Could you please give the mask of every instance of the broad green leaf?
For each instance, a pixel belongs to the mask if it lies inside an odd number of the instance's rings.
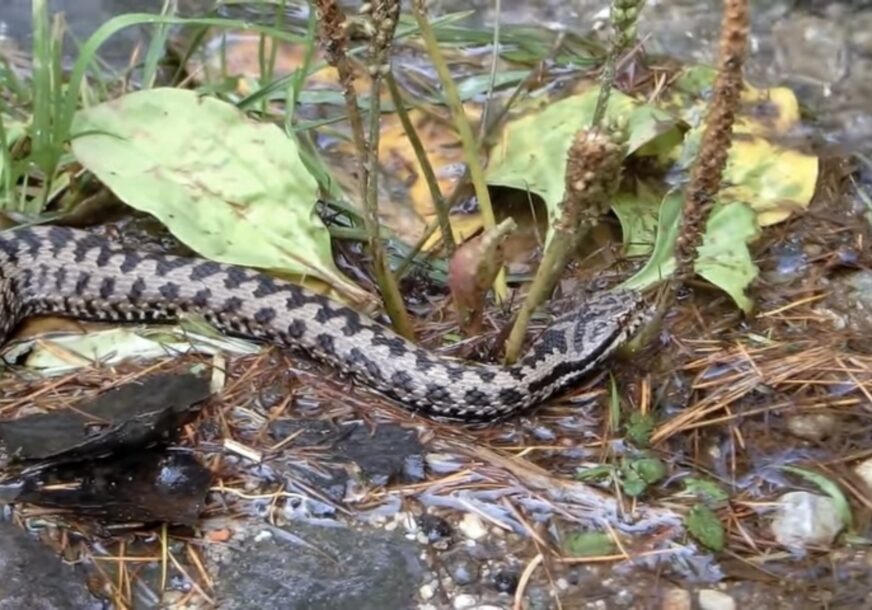
[[[654,483],[662,479],[666,474],[666,466],[660,459],[652,457],[640,457],[629,462],[628,467],[638,474],[648,484]]]
[[[792,466],[783,466],[782,469],[801,477],[817,486],[832,499],[843,522],[847,528],[851,528],[853,523],[852,513],[849,502],[840,488],[837,484],[826,477],[816,472]]]
[[[648,484],[640,474],[633,469],[627,468],[622,471],[620,480],[621,486],[625,494],[630,497],[639,497],[644,493],[648,486]]]
[[[807,208],[813,197],[818,179],[818,158],[779,146],[767,140],[764,135],[747,132],[754,130],[737,127],[722,178],[723,185],[718,196],[723,200],[743,200],[756,211],[759,225],[766,226],[783,221],[797,211]],[[686,167],[692,163],[697,153],[701,139],[702,127],[697,127],[686,134],[684,146],[679,153],[679,165]]]
[[[679,224],[684,195],[677,191],[673,191],[664,198],[660,207],[653,251],[646,264],[633,276],[624,282],[624,286],[630,288],[643,289],[656,284],[668,278],[674,270],[675,264],[673,254],[679,228]]]
[[[719,551],[724,548],[725,540],[725,535],[723,527],[716,514],[711,509],[704,505],[696,505],[689,512],[685,519],[685,524],[690,534],[703,545],[712,550]]]
[[[232,105],[182,89],[160,88],[128,94],[118,99],[79,111],[74,118],[72,147],[76,158],[128,205],[156,216],[183,242],[205,258],[322,280],[346,297],[363,304],[369,296],[338,272],[332,261],[329,234],[314,211],[318,186],[300,158],[297,144],[274,125],[253,121]]]
[[[618,192],[611,208],[621,223],[625,253],[629,257],[648,255],[656,242],[658,217],[662,195],[645,183],[640,181],[636,185],[635,192],[623,191]]]
[[[754,211],[740,202],[733,202],[716,208],[709,217],[703,242],[694,269],[702,276],[729,294],[734,301],[745,311],[750,311],[753,303],[744,292],[759,272],[746,245],[760,235]],[[656,242],[650,258],[642,269],[624,283],[625,287],[640,289],[649,287],[669,277],[675,270],[674,246],[678,230],[683,197],[678,191],[666,196],[661,207]]]
[[[599,93],[599,86],[581,94],[572,96],[546,106],[543,110],[525,115],[508,123],[502,133],[500,139],[491,150],[486,175],[489,184],[512,187],[538,194],[544,201],[549,214],[549,227],[553,225],[559,211],[559,204],[563,197],[566,160],[566,154],[577,131],[589,126]],[[606,115],[607,120],[619,120],[626,125],[628,136],[628,155],[663,134],[675,129],[675,122],[668,114],[649,105],[643,104],[620,92],[614,90],[610,97]],[[546,241],[552,233],[550,227]]]
[[[740,202],[732,202],[714,211],[708,221],[703,245],[700,247],[695,268],[700,275],[729,294],[736,304],[745,312],[750,312],[753,307],[753,303],[745,291],[758,274],[759,270],[753,261],[747,245],[758,237],[760,232],[756,215],[750,207]]]
[[[648,445],[654,428],[655,422],[654,417],[649,413],[642,413],[638,411],[633,411],[630,416],[626,432],[627,437],[638,447],[644,447]]]
[[[564,550],[570,555],[580,557],[603,556],[613,554],[616,549],[615,543],[611,536],[602,532],[572,532],[566,536],[563,546]]]
[[[798,209],[807,208],[814,194],[819,170],[818,158],[775,144],[778,139],[794,131],[802,119],[796,95],[789,89],[782,87],[758,89],[746,83],[742,92],[742,107],[736,118],[733,139],[723,177],[724,186],[720,193],[723,200],[743,200],[757,212],[759,226],[766,226],[783,221]],[[695,158],[702,135],[702,120],[710,100],[709,92],[716,76],[716,70],[703,66],[692,66],[685,69],[665,97],[661,106],[692,126],[686,135],[683,145],[672,152],[678,167],[688,168]]]
[[[708,504],[718,504],[728,500],[729,496],[725,490],[719,485],[713,481],[694,477],[689,477],[683,480],[685,487],[685,492],[694,495]]]

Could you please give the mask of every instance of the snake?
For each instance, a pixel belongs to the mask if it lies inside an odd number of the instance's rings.
[[[0,232],[0,344],[4,344],[21,321],[31,316],[52,315],[87,321],[118,323],[175,323],[184,314],[198,314],[225,335],[247,338],[305,354],[376,390],[409,410],[432,418],[476,422],[496,421],[523,411],[577,384],[622,345],[650,318],[651,309],[637,290],[612,289],[596,292],[553,321],[534,339],[527,352],[514,364],[506,365],[463,360],[425,349],[370,317],[300,285],[248,267],[199,258],[132,249],[96,232],[56,225],[17,226]]]

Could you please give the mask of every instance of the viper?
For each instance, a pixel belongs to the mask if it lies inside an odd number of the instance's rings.
[[[505,366],[459,360],[426,350],[356,311],[295,284],[249,268],[200,259],[131,250],[95,233],[58,226],[36,226],[11,229],[0,233],[0,344],[24,318],[36,315],[56,315],[91,321],[139,323],[176,321],[182,313],[199,314],[225,334],[253,339],[300,351],[337,368],[417,412],[436,418],[470,421],[492,421],[520,412],[572,386],[603,362],[638,329],[651,313],[639,292],[616,289],[597,293],[554,321],[534,340],[528,352],[515,364]]]

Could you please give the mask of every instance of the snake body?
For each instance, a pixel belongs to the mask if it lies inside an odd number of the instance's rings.
[[[527,354],[515,365],[503,366],[462,361],[425,350],[358,312],[299,286],[248,268],[205,260],[124,249],[106,238],[90,232],[56,226],[40,226],[13,229],[0,233],[0,343],[6,340],[16,325],[29,316],[51,314],[93,321],[122,322],[173,322],[183,312],[198,313],[222,332],[302,351],[343,371],[416,411],[432,417],[473,421],[493,421],[530,407],[567,388],[601,363],[637,329],[649,312],[639,294],[631,291],[602,292],[553,322],[535,341]]]

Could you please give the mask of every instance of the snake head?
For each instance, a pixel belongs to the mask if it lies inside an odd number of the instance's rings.
[[[573,358],[591,365],[601,361],[634,334],[648,317],[650,309],[640,293],[629,290],[610,290],[597,293],[585,299],[576,310],[565,316],[571,328]]]

